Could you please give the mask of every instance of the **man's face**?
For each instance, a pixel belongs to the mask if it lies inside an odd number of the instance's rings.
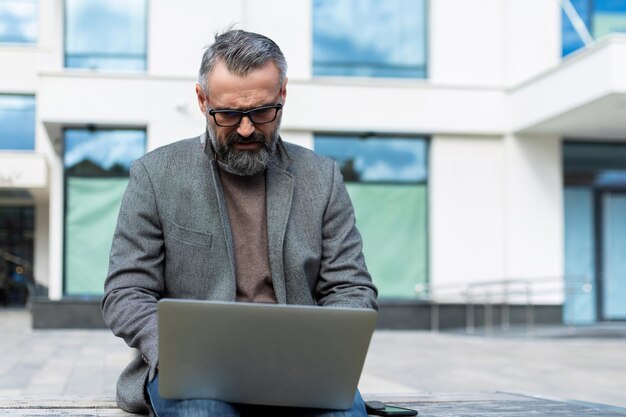
[[[209,110],[236,110],[245,111],[264,106],[271,106],[284,103],[286,96],[286,79],[281,86],[279,72],[275,65],[271,62],[261,68],[242,77],[230,73],[223,63],[219,62],[208,77],[208,95],[197,83],[196,90],[200,107],[207,120],[207,134],[216,152],[218,159],[224,163],[233,171],[241,175],[253,175],[265,170],[277,145],[282,111],[278,111],[277,117],[273,122],[261,124],[253,122],[245,115],[238,124],[230,127],[218,126],[213,116],[209,115]]]

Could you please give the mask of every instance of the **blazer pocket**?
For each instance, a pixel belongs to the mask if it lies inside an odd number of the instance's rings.
[[[175,240],[189,244],[201,246],[209,248],[212,242],[212,235],[210,234],[192,230],[178,225],[174,223],[171,233],[171,237]]]

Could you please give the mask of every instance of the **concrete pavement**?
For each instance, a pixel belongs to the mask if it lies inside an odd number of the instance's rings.
[[[510,332],[493,337],[469,336],[458,333],[434,333],[422,331],[377,331],[374,336],[359,387],[364,396],[384,396],[405,394],[486,392],[503,391],[529,394],[544,397],[591,402],[626,407],[626,337],[600,335],[571,337],[560,331],[536,333],[541,336],[530,338],[523,333]],[[8,399],[35,396],[47,397],[74,396],[113,397],[117,375],[134,354],[119,338],[104,330],[31,330],[29,313],[25,310],[0,309],[0,398]]]

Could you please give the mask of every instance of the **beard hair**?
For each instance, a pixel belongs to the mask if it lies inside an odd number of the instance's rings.
[[[253,176],[263,171],[267,168],[276,149],[279,137],[279,131],[281,119],[280,114],[275,127],[270,134],[269,140],[265,135],[257,131],[247,138],[240,135],[235,131],[226,136],[225,141],[219,141],[216,129],[209,123],[209,115],[207,119],[206,131],[214,150],[218,160],[224,164],[229,172],[242,176]],[[252,142],[259,142],[262,146],[257,150],[236,150],[233,146],[237,143],[250,143]]]

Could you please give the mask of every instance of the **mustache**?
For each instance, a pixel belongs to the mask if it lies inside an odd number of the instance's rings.
[[[240,135],[236,132],[233,132],[227,136],[226,140],[227,146],[230,146],[239,143],[243,143],[248,144],[257,142],[265,145],[267,144],[265,135],[259,132],[255,131],[250,136],[246,137]]]

